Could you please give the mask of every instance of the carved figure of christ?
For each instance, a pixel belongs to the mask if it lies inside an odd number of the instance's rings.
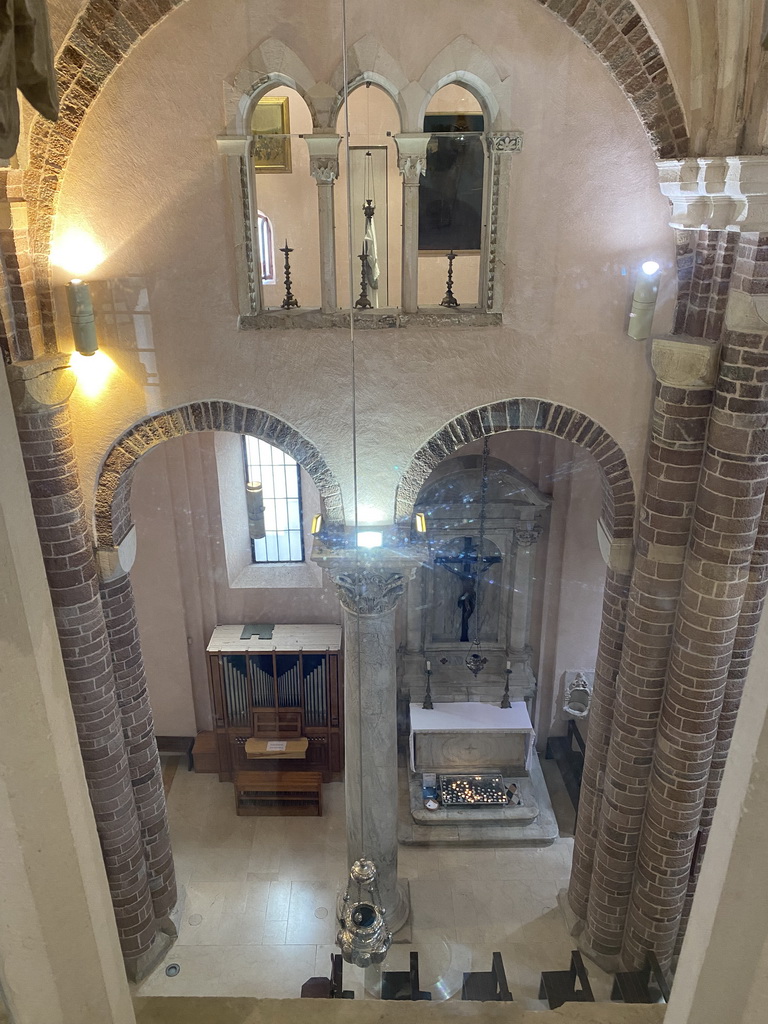
[[[493,565],[501,562],[501,556],[484,556],[479,560],[478,549],[473,546],[472,537],[463,537],[464,547],[456,556],[437,556],[434,560],[435,564],[458,576],[464,581],[465,585],[457,603],[461,611],[461,629],[460,642],[469,642],[469,621],[476,608],[476,596],[475,585],[478,574],[478,562],[480,574],[484,573]]]

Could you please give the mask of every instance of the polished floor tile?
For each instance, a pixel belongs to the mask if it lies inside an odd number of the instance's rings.
[[[295,997],[309,976],[328,976],[337,927],[335,906],[346,875],[343,783],[325,785],[323,818],[236,817],[231,784],[219,783],[216,777],[178,770],[170,790],[169,807],[174,854],[181,891],[179,938],[161,966],[135,990],[139,995],[207,995]],[[419,951],[421,987],[433,993],[433,999],[460,998],[463,975],[467,970],[489,970],[494,950],[502,953],[510,987],[517,1003],[535,1010],[543,1008],[537,997],[540,971],[567,968],[572,944],[557,906],[557,892],[567,884],[573,841],[568,835],[543,848],[400,847],[399,871],[410,883],[412,910],[412,942],[393,944],[383,968],[360,969],[344,965],[344,987],[360,998],[375,997],[383,970],[407,970],[410,951]],[[597,999],[609,997],[609,978],[595,967],[587,965]],[[164,974],[169,963],[181,968],[174,978]]]

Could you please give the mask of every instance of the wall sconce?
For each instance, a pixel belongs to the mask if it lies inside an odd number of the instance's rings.
[[[77,352],[84,356],[93,356],[99,349],[96,333],[94,313],[89,284],[80,279],[72,279],[67,286],[67,298],[73,335]]]
[[[246,483],[246,500],[248,520],[249,535],[251,539],[263,539],[265,535],[265,526],[263,496],[263,488],[260,482]]]
[[[653,318],[657,299],[660,277],[660,265],[655,261],[650,260],[642,263],[635,287],[627,332],[629,336],[637,340],[645,340],[651,336]]]
[[[317,536],[321,533],[323,525],[323,518],[321,514],[317,514],[313,516],[310,533],[314,536]]]
[[[414,523],[415,531],[420,534],[425,534],[427,530],[426,514],[422,512],[416,512],[414,518]]]

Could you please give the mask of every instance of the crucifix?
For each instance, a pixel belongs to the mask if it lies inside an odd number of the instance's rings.
[[[464,549],[454,556],[439,556],[434,559],[435,564],[458,576],[464,581],[464,588],[457,603],[461,611],[461,629],[460,642],[469,642],[469,621],[475,610],[476,600],[475,585],[480,574],[486,572],[491,566],[501,561],[501,556],[484,556],[479,559],[478,550],[473,544],[471,537],[464,537]]]

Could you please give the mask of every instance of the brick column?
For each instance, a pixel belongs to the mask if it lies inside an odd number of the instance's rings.
[[[745,595],[741,608],[726,684],[723,704],[719,719],[714,752],[709,775],[698,835],[691,866],[680,928],[676,943],[676,952],[679,952],[684,938],[704,855],[707,845],[744,687],[751,660],[759,623],[768,593],[768,502],[764,502],[756,541],[750,566]]]
[[[601,959],[619,955],[635,869],[635,863],[680,588],[717,367],[718,347],[710,342],[680,339],[653,341],[652,361],[657,377],[652,426],[623,649],[619,671],[585,933],[583,947]]]
[[[732,654],[768,479],[768,333],[743,333],[753,276],[759,279],[768,251],[768,237],[746,234],[741,238],[726,320],[722,356],[685,565],[642,831],[640,838],[635,879],[622,952],[624,963],[640,967],[649,948],[654,950],[663,966],[668,966],[674,951],[707,787]]]
[[[597,657],[576,828],[572,868],[568,892],[568,901],[571,909],[581,922],[586,918],[592,878],[606,762],[612,724],[616,680],[620,664],[630,580],[630,568],[615,569],[607,568]]]
[[[74,378],[67,366],[68,356],[58,355],[48,359],[7,367],[20,440],[83,760],[86,780],[102,851],[126,968],[130,978],[143,977],[163,955],[170,939],[158,935],[116,695],[110,649],[99,594],[97,572],[77,470],[68,406]]]
[[[101,599],[111,652],[117,699],[146,862],[150,889],[156,917],[162,920],[168,917],[176,903],[177,893],[160,760],[157,748],[152,713],[148,696],[133,593],[128,571],[119,572],[100,584]],[[175,935],[175,928],[168,922],[163,925]],[[99,560],[103,565],[105,553],[102,549],[99,553]]]

